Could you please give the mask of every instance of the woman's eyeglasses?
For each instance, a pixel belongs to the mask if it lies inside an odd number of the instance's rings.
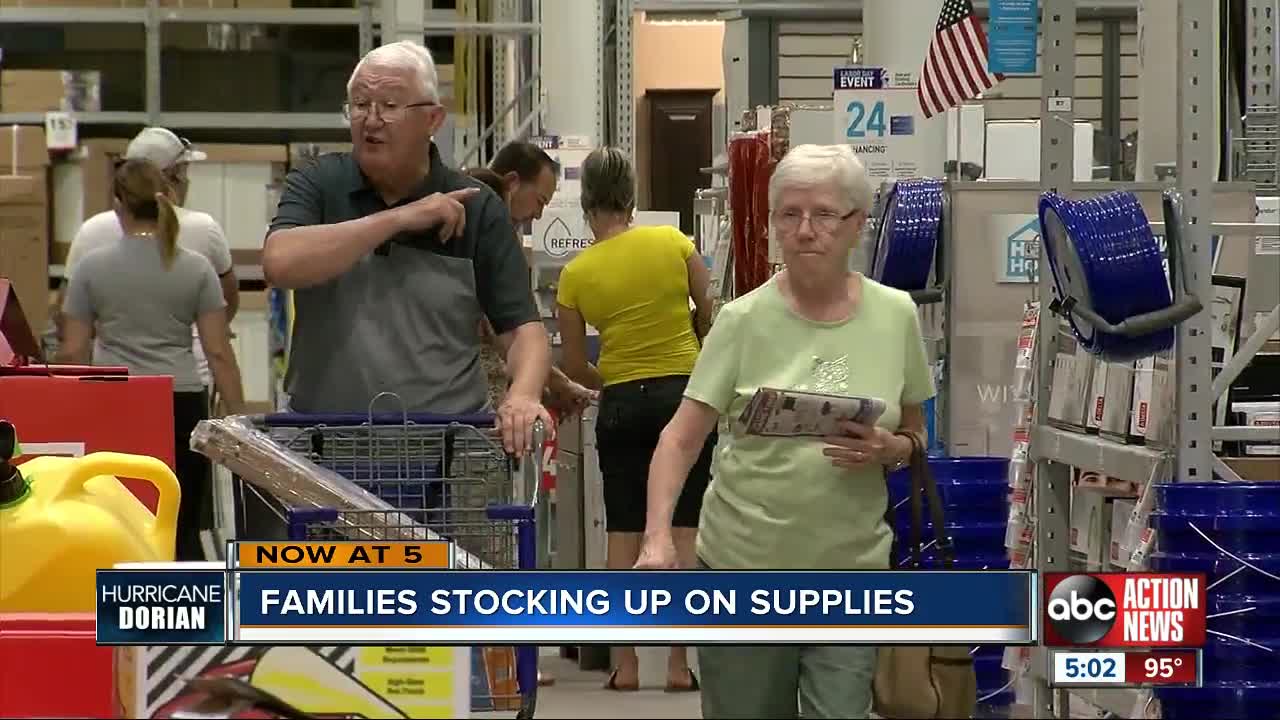
[[[788,234],[796,232],[801,226],[805,217],[809,219],[810,227],[816,232],[827,234],[835,232],[844,221],[850,218],[859,211],[854,210],[842,215],[831,211],[821,211],[811,214],[795,210],[783,210],[774,214],[774,224],[779,231]]]

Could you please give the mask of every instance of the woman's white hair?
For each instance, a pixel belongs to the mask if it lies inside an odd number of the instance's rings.
[[[439,103],[438,76],[435,63],[429,50],[419,43],[405,40],[383,45],[372,50],[359,61],[353,71],[347,84],[347,91],[349,96],[357,77],[367,67],[400,69],[413,71],[420,81],[426,100],[435,103]]]
[[[849,145],[824,145],[806,144],[793,147],[777,165],[770,180],[768,195],[770,209],[775,208],[782,190],[828,184],[834,184],[842,197],[850,203],[850,210],[869,211],[873,200],[874,190],[863,165]]]

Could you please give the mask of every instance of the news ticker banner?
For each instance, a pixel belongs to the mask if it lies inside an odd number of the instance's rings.
[[[97,572],[97,638],[103,645],[294,644],[346,645],[671,644],[1034,644],[1038,587],[1034,573],[1023,571],[740,571],[560,571],[452,570],[452,550],[444,543],[238,543],[225,569],[132,568]]]
[[[1055,687],[1201,687],[1203,680],[1202,650],[1156,650],[1119,652],[1097,651],[1054,651],[1052,657],[1051,685]]]

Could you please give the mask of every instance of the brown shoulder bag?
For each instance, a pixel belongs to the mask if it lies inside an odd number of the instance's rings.
[[[919,646],[883,646],[878,649],[877,664],[873,681],[874,712],[880,717],[894,720],[972,717],[977,703],[977,688],[975,670],[969,646]],[[905,434],[912,440],[913,448],[910,463],[911,480],[909,546],[913,569],[920,568],[924,530],[923,505],[927,497],[937,554],[945,568],[951,569],[954,559],[950,540],[946,535],[943,505],[921,441],[913,434]],[[899,555],[899,538],[895,537],[890,557],[891,565]],[[886,517],[892,529],[894,512],[891,504]]]

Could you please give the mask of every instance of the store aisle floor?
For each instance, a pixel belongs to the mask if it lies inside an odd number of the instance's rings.
[[[539,688],[539,700],[535,717],[539,720],[575,720],[589,718],[626,718],[693,719],[701,717],[698,693],[667,694],[659,687],[628,693],[611,692],[602,687],[608,676],[602,672],[581,671],[574,662],[555,657],[543,657],[544,670],[550,671],[556,679],[555,685]],[[501,716],[487,714],[473,714],[472,718],[496,718]]]

